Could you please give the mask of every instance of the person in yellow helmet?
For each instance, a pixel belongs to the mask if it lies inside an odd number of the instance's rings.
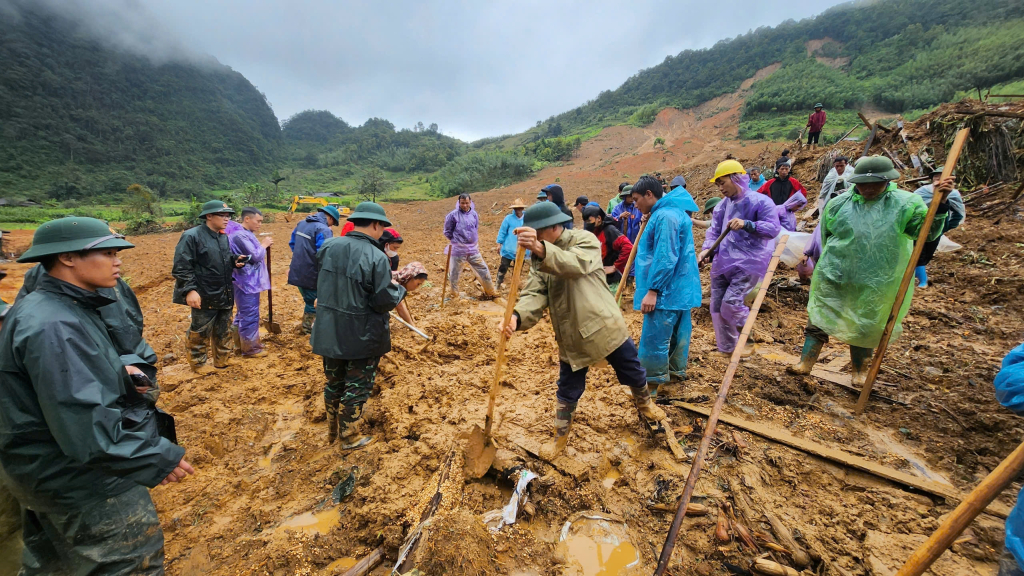
[[[702,262],[713,256],[711,272],[711,301],[710,308],[719,353],[731,355],[737,343],[740,331],[750,311],[744,299],[765,273],[774,248],[774,239],[782,229],[774,203],[769,197],[749,189],[749,178],[739,161],[727,160],[719,164],[712,180],[725,197],[714,208],[704,244],[698,260]],[[728,232],[713,254],[710,250],[720,235]],[[744,351],[744,356],[753,352],[751,347]]]

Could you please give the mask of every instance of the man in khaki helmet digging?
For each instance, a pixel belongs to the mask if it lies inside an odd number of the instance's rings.
[[[500,327],[509,338],[518,330],[526,330],[537,324],[546,309],[550,311],[552,327],[559,347],[560,371],[557,387],[554,442],[545,445],[543,455],[550,459],[565,450],[576,405],[584,391],[589,367],[603,359],[610,363],[620,383],[628,386],[641,419],[652,429],[667,416],[651,400],[644,368],[639,362],[637,350],[614,298],[607,287],[599,242],[592,233],[582,230],[568,230],[563,227],[571,218],[550,202],[530,206],[524,213],[524,226],[516,231],[519,243],[531,252],[532,274],[521,295],[508,325]]]

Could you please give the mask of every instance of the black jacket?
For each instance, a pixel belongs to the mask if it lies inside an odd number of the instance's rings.
[[[233,303],[232,275],[237,255],[232,253],[227,235],[213,231],[204,223],[182,233],[175,250],[172,271],[172,275],[176,280],[173,296],[173,303],[187,305],[186,296],[191,290],[196,290],[202,298],[201,309],[232,309]]]
[[[16,302],[0,330],[0,474],[22,506],[41,512],[62,512],[119,495],[138,485],[154,487],[174,469],[184,454],[184,449],[157,435],[155,426],[148,426],[146,401],[137,393],[97,309],[115,303],[110,299],[43,274],[35,291]]]
[[[343,360],[365,359],[382,356],[391,350],[389,314],[404,298],[406,289],[392,282],[389,260],[372,238],[360,232],[349,232],[346,236],[328,239],[317,253],[319,272],[317,288],[317,317],[312,329],[311,342],[313,352],[318,355]]]

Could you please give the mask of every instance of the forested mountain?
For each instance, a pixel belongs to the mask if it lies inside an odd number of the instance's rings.
[[[667,106],[689,108],[736,89],[757,71],[779,61],[784,66],[771,77],[755,84],[744,114],[808,109],[818,100],[830,108],[854,107],[870,103],[892,113],[934,105],[950,99],[959,90],[982,88],[1024,76],[1024,2],[1017,0],[865,0],[836,6],[816,17],[797,22],[791,20],[772,28],[764,27],[718,43],[709,49],[687,50],[637,74],[616,89],[601,92],[597,98],[577,108],[550,118],[529,132],[544,134],[580,133],[592,127],[630,121],[639,124],[649,122],[660,108]]]
[[[158,65],[145,58],[111,49],[78,31],[74,24],[25,2],[19,18],[0,18],[0,196],[44,193],[55,199],[122,194],[131,183],[141,183],[164,195],[187,195],[270,172],[280,146],[281,134],[278,122],[265,97],[245,77],[212,59],[201,63],[170,62]]]

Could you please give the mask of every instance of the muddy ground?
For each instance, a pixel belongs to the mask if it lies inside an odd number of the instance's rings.
[[[373,574],[387,573],[437,471],[464,431],[483,423],[497,340],[499,305],[480,303],[471,272],[462,276],[463,298],[439,307],[443,266],[441,224],[454,199],[385,206],[406,241],[400,258],[427,264],[431,282],[407,300],[420,327],[435,337],[430,344],[392,322],[394,349],[381,363],[376,392],[367,405],[365,427],[378,441],[360,450],[343,452],[325,441],[322,365],[298,330],[303,302],[285,282],[290,254],[286,244],[293,225],[279,216],[262,230],[274,236],[275,317],[285,332],[266,337],[269,357],[245,361],[209,377],[192,377],[184,360],[188,308],[172,304],[170,268],[177,232],[131,238],[139,247],[126,253],[124,273],[138,295],[147,319],[146,337],[161,358],[162,407],[176,416],[179,437],[198,473],[184,483],[152,490],[166,536],[169,574],[341,574],[354,560],[383,545],[387,559]],[[916,293],[904,336],[890,348],[881,380],[893,384],[884,391],[906,405],[873,400],[863,418],[851,418],[855,395],[821,378],[788,376],[779,358],[800,353],[808,288],[789,283],[796,273],[782,267],[757,320],[760,353],[739,368],[725,413],[782,427],[795,434],[911,473],[943,478],[967,492],[1018,444],[1024,425],[994,400],[992,381],[1003,355],[1022,340],[1024,230],[1018,213],[977,217],[969,212],[965,224],[949,235],[964,248],[937,255],[930,267],[932,287]],[[673,459],[662,438],[650,439],[638,422],[628,394],[607,367],[592,370],[564,460],[553,465],[530,454],[551,435],[558,356],[550,325],[546,321],[511,340],[493,431],[503,462],[521,464],[543,477],[531,486],[535,514],[493,535],[481,529],[478,517],[507,503],[513,485],[496,473],[466,482],[419,555],[418,566],[430,574],[651,574],[672,516],[658,507],[674,503],[690,467]],[[767,441],[724,425],[694,500],[710,508],[710,515],[685,519],[669,574],[719,575],[746,568],[757,553],[738,541],[715,540],[716,516],[724,502],[734,502],[751,530],[771,533],[760,512],[776,514],[811,555],[810,574],[880,574],[897,567],[953,507],[949,503]],[[724,101],[715,116],[667,110],[647,129],[616,127],[585,143],[577,160],[544,171],[528,182],[475,196],[484,255],[494,271],[499,260],[494,239],[507,205],[518,195],[530,202],[542,185],[558,180],[570,200],[583,193],[604,205],[620,181],[633,181],[644,172],[697,174],[730,153],[744,162],[769,163],[780,146],[744,145],[730,138],[739,101]],[[717,357],[707,308],[695,310],[689,381],[662,389],[666,396],[711,405],[728,361]],[[966,540],[934,566],[935,575],[994,574],[1003,534],[1001,520],[982,515]],[[623,544],[597,548],[600,537],[574,525],[569,541],[559,544],[562,524],[582,510],[608,514]],[[696,448],[703,425],[696,415],[667,404],[666,408],[688,452]],[[9,265],[1,296],[14,295],[25,266]],[[704,177],[687,186],[701,205],[714,192]],[[334,505],[334,487],[352,476],[353,492]],[[841,347],[830,346],[821,357],[842,372]],[[640,336],[641,316],[629,307],[623,312],[635,338]],[[1020,486],[1017,482],[1000,499],[1011,507]],[[653,149],[654,136],[666,137],[668,147]]]

